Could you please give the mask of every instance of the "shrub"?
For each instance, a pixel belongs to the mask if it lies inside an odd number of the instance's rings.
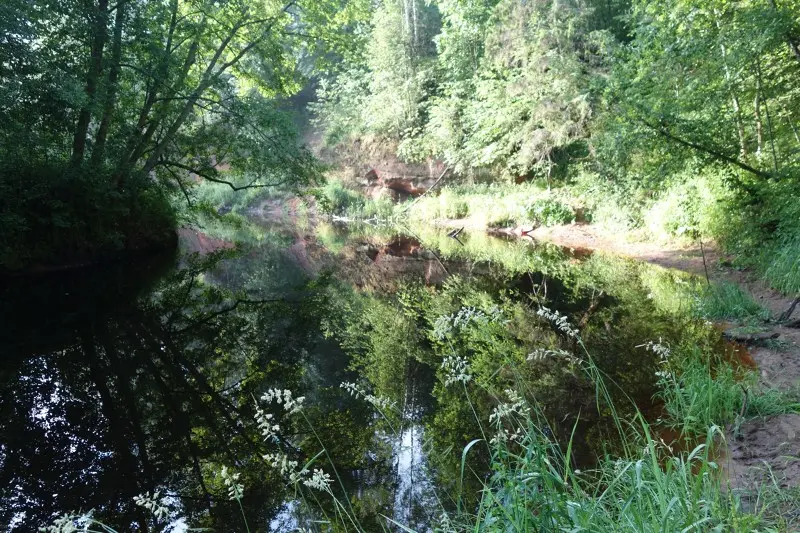
[[[529,204],[526,211],[529,218],[541,225],[545,226],[549,226],[572,223],[575,219],[575,214],[571,207],[564,203],[558,200],[549,198],[541,198],[535,200]]]

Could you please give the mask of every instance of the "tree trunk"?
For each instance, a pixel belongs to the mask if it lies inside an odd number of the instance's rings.
[[[92,164],[96,166],[102,163],[104,156],[105,146],[115,104],[119,73],[120,73],[122,31],[125,17],[126,0],[120,0],[116,11],[112,47],[111,51],[112,55],[110,69],[108,76],[105,103],[102,117],[92,152]]]
[[[784,113],[784,117],[786,120],[793,133],[797,143],[800,144],[800,133],[794,123],[793,120],[792,114],[785,105],[782,106]]]
[[[727,65],[726,49],[724,45],[720,45],[723,58],[725,77],[729,90],[732,103],[739,142],[740,150],[740,156],[743,160],[747,156],[748,152],[746,136],[739,100],[736,92],[733,86],[732,78],[728,64]]]
[[[91,112],[96,100],[97,85],[103,69],[103,51],[107,40],[108,6],[108,0],[99,0],[97,6],[90,15],[92,36],[90,47],[90,62],[87,75],[85,88],[86,102],[81,109],[79,115],[74,134],[72,154],[72,166],[79,166],[82,162],[84,157],[89,126],[91,121]]]
[[[725,80],[729,91],[732,104],[739,143],[740,151],[740,158],[745,159],[748,153],[746,137],[739,100],[733,84],[733,80],[727,59],[727,50],[725,44],[721,41],[722,37],[720,33],[720,43],[719,45],[722,59]],[[720,21],[721,15],[717,10],[716,28],[721,33],[722,25]]]
[[[739,142],[740,150],[740,157],[744,159],[748,153],[746,135],[743,122],[741,108],[738,97],[733,85],[733,81],[727,61],[727,54],[725,46],[721,44],[720,46],[722,54],[726,81],[728,86],[732,103]]]
[[[768,100],[765,96],[763,100],[770,140],[771,150],[775,173],[779,172],[779,168],[776,145],[775,144],[775,136],[768,104]],[[758,88],[758,93],[763,93],[763,79],[761,65],[761,58],[759,57],[756,62],[756,68]]]
[[[759,83],[754,100],[754,109],[756,133],[757,147],[756,155],[760,157],[762,152],[763,144],[763,125],[760,110],[760,104],[761,96],[760,85]]]
[[[160,123],[160,119],[150,120],[150,114],[157,101],[162,86],[166,81],[168,73],[170,56],[173,52],[172,45],[175,31],[177,27],[177,21],[179,4],[177,0],[172,0],[170,5],[171,19],[163,55],[156,71],[156,76],[148,86],[135,129],[128,140],[120,158],[117,171],[117,189],[123,188],[125,179],[134,161],[133,157],[137,152],[140,146],[147,144]],[[189,70],[194,63],[199,44],[195,39],[190,46],[178,80],[181,85]],[[202,26],[198,33],[202,33]],[[157,115],[162,115],[161,111]]]
[[[416,54],[417,52],[419,43],[418,36],[418,27],[417,0],[412,0],[413,28],[413,43]]]
[[[729,156],[715,149],[704,146],[690,140],[684,139],[670,132],[664,125],[651,123],[637,116],[637,121],[666,138],[688,148],[690,148],[706,154],[716,159],[736,166],[754,175],[764,179],[768,179],[773,177],[770,173],[754,168],[746,163]]]

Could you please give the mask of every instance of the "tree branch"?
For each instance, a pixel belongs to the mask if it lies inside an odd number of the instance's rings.
[[[182,163],[173,161],[161,160],[156,166],[174,167],[182,169],[187,171],[212,182],[228,185],[231,189],[235,191],[258,188],[275,187],[286,183],[286,180],[282,180],[278,182],[268,183],[255,183],[259,179],[257,178],[249,184],[238,186],[231,182],[211,175],[204,170],[197,169]],[[216,169],[208,169],[214,171]]]
[[[763,179],[767,179],[775,177],[771,173],[759,170],[739,160],[724,154],[714,149],[706,147],[695,142],[681,138],[669,131],[666,126],[659,124],[653,124],[638,116],[635,121],[637,121],[664,137],[676,143],[681,145],[709,155],[721,161],[729,163]]]

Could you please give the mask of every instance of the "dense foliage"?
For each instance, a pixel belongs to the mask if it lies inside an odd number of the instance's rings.
[[[373,137],[393,140],[404,160],[441,159],[462,176],[492,176],[492,180],[544,179],[573,186],[597,220],[644,227],[671,235],[711,237],[766,266],[777,255],[783,258],[765,274],[787,292],[800,288],[799,280],[784,251],[798,249],[797,196],[800,144],[798,85],[800,70],[800,3],[793,0],[721,0],[648,2],[639,0],[525,0],[386,0],[375,5],[362,57],[353,56],[324,81],[315,110],[331,144]],[[436,48],[412,45],[423,34]],[[409,14],[426,13],[418,28]],[[395,98],[386,106],[388,89]]]

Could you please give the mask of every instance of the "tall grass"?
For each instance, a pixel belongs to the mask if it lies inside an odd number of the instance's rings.
[[[368,198],[356,190],[346,187],[341,181],[330,179],[321,188],[314,191],[320,207],[324,212],[340,217],[356,220],[378,219],[383,220],[390,219],[394,214],[395,206],[392,200],[386,196],[376,199]]]
[[[748,419],[759,418],[800,411],[800,402],[787,393],[772,389],[762,390],[755,372],[736,369],[716,355],[704,353],[695,346],[683,347],[680,352],[662,359],[662,369],[658,373],[659,397],[663,402],[666,413],[664,424],[678,430],[680,434],[688,436],[701,434],[708,428],[715,425],[723,427],[732,425],[735,433],[741,423]]]
[[[757,303],[737,285],[729,282],[721,282],[705,286],[698,291],[695,310],[698,315],[709,320],[763,321],[769,319],[769,312]]]
[[[780,246],[771,248],[760,261],[765,279],[774,288],[786,294],[793,294],[800,293],[800,239],[794,239],[783,242]]]
[[[680,364],[682,374],[660,379],[668,426],[680,426],[685,436],[698,443],[687,451],[664,441],[639,411],[628,421],[620,420],[600,370],[594,364],[576,331],[561,317],[546,313],[560,331],[577,339],[583,370],[596,382],[598,409],[611,413],[624,444],[617,456],[607,456],[594,468],[583,472],[575,467],[571,454],[573,439],[562,446],[552,440],[542,411],[534,399],[511,390],[497,397],[497,406],[488,421],[495,426],[485,428],[480,420],[482,438],[474,440],[462,452],[462,477],[465,458],[474,446],[488,445],[491,457],[491,476],[484,482],[479,503],[474,510],[460,507],[454,512],[444,514],[437,531],[459,532],[560,531],[668,532],[679,531],[768,531],[785,520],[775,509],[778,497],[797,505],[797,497],[783,492],[769,496],[767,490],[758,495],[755,506],[745,511],[736,495],[723,489],[724,479],[716,459],[726,437],[721,427],[737,413],[744,418],[798,409],[774,392],[755,397],[742,410],[741,383],[734,377],[735,369],[721,362],[714,368],[702,364],[701,354],[685,354],[690,360]],[[462,382],[466,401],[471,403],[468,384],[471,380],[468,362],[454,353],[460,364],[443,364],[445,383]],[[649,347],[667,364],[671,356],[667,348],[652,343]]]
[[[570,223],[576,219],[575,210],[571,204],[581,202],[567,196],[564,189],[547,189],[544,185],[537,183],[527,183],[519,185],[498,184],[461,185],[447,186],[437,193],[426,196],[417,201],[407,212],[407,216],[413,221],[432,221],[469,219],[475,226],[490,227],[512,227],[524,225],[542,225],[547,226]]]

